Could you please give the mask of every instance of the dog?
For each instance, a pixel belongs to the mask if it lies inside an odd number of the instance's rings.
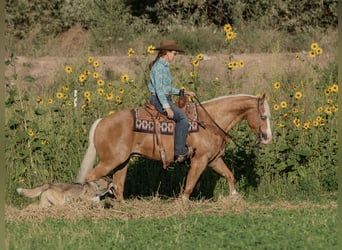
[[[79,201],[90,201],[99,202],[101,197],[108,193],[113,194],[114,186],[111,178],[107,177],[103,177],[98,180],[93,182],[81,183],[50,183],[41,185],[31,189],[17,188],[17,192],[22,195],[26,197],[33,198],[40,196],[40,200],[39,207],[48,207],[52,205],[63,205],[74,202]]]

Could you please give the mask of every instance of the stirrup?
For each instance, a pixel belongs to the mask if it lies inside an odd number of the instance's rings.
[[[193,157],[194,151],[192,147],[188,146],[187,147],[188,151],[187,153],[182,155],[178,155],[175,161],[175,163],[181,163]]]

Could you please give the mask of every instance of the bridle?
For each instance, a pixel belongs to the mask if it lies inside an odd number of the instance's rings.
[[[260,145],[261,139],[263,135],[261,128],[261,120],[267,119],[267,117],[260,114],[260,109],[259,105],[260,101],[260,97],[258,97],[257,101],[258,121],[258,129],[257,138],[255,144],[256,145],[250,145],[248,146],[244,145],[238,141],[238,139],[233,136],[229,132],[225,132],[216,122],[202,104],[195,95],[194,98],[197,102],[198,104],[203,110],[218,130],[225,144],[228,140],[229,139],[236,145],[240,148],[245,149],[252,149],[256,148],[259,149]],[[204,126],[204,125],[199,122],[200,125]]]

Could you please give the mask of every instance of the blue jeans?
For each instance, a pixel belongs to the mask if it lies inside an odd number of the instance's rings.
[[[167,99],[170,106],[174,113],[174,115],[173,119],[176,123],[175,129],[174,144],[174,154],[177,155],[187,154],[186,142],[188,133],[189,123],[188,119],[185,113],[176,105],[172,102],[171,97],[172,96],[168,96]],[[160,113],[165,114],[166,116],[166,112],[162,107],[156,95],[151,95],[150,99],[150,103],[154,105]]]

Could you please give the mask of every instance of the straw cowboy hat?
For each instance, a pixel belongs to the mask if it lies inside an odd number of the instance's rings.
[[[162,50],[175,51],[184,52],[184,49],[177,44],[176,43],[174,40],[165,40],[160,42],[160,46],[154,49],[157,50]]]

